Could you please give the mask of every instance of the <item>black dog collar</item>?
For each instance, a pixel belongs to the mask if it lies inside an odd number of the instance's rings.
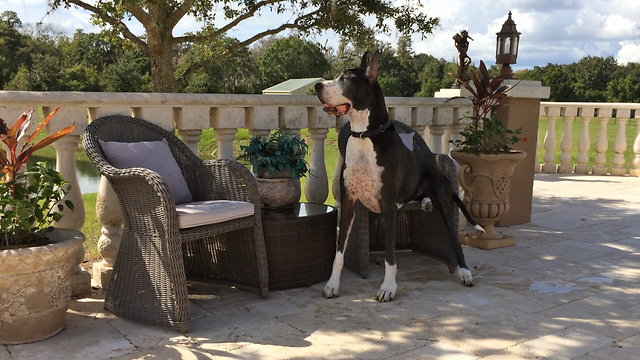
[[[363,132],[351,132],[351,136],[359,138],[368,138],[382,133],[386,131],[391,125],[391,121],[389,120],[384,124],[380,126],[377,128]]]

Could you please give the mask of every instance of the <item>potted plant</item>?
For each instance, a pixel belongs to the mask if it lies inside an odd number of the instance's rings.
[[[305,158],[309,148],[304,140],[298,135],[292,135],[285,131],[275,130],[270,133],[268,137],[256,136],[251,138],[249,144],[240,146],[242,153],[238,158],[247,161],[252,167],[252,171],[256,179],[263,207],[272,208],[289,208],[299,201],[301,195],[300,178],[306,176],[308,168]]]
[[[464,118],[469,122],[461,133],[463,140],[450,141],[459,149],[451,151],[451,155],[460,165],[458,172],[459,181],[464,190],[464,202],[475,220],[485,229],[485,233],[477,231],[464,237],[461,241],[466,244],[485,249],[515,245],[515,237],[500,234],[496,231],[494,225],[510,208],[509,198],[510,182],[515,166],[526,157],[526,152],[513,150],[511,146],[520,140],[521,129],[513,130],[506,129],[497,117],[495,111],[510,88],[502,84],[504,79],[501,74],[491,78],[483,61],[480,61],[479,77],[471,70],[472,85],[451,73],[471,95],[467,98],[471,100],[473,107],[472,114],[466,114]]]
[[[0,150],[0,167],[2,174],[0,181],[0,344],[17,344],[37,341],[53,336],[63,329],[67,307],[71,294],[70,276],[78,265],[77,254],[84,240],[82,233],[75,230],[53,228],[52,223],[60,220],[65,206],[72,210],[73,204],[63,199],[68,190],[68,184],[57,171],[47,168],[45,163],[40,162],[22,172],[33,152],[54,142],[74,129],[72,125],[32,145],[36,137],[57,111],[57,109],[48,116],[31,136],[26,133],[30,123],[33,110],[24,113],[11,128],[0,118],[0,139],[4,143],[6,150]]]

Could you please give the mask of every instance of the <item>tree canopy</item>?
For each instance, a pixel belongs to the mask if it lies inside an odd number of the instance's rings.
[[[420,0],[403,1],[399,6],[392,0],[245,0],[234,1],[226,0],[101,0],[93,2],[78,0],[49,0],[52,8],[77,6],[92,13],[92,18],[97,25],[129,40],[150,57],[153,90],[157,92],[173,92],[189,79],[191,75],[206,66],[214,65],[241,49],[263,38],[289,30],[307,33],[320,33],[326,30],[332,30],[339,34],[357,37],[364,33],[388,32],[392,21],[396,30],[403,34],[418,33],[424,36],[431,33],[434,26],[438,25],[439,18],[429,17],[420,11]],[[242,40],[224,47],[224,51],[213,53],[208,57],[202,57],[176,72],[177,68],[174,55],[177,48],[220,41],[233,29],[248,24],[255,17],[289,13],[285,20]],[[188,14],[204,24],[197,32],[173,36],[176,25]],[[134,20],[140,23],[146,32],[142,35],[135,35],[124,20]],[[373,18],[373,24],[366,23]]]

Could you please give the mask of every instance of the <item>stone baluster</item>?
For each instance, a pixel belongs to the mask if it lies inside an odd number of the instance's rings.
[[[576,159],[577,163],[574,169],[574,173],[579,174],[589,174],[588,159],[588,152],[590,148],[590,144],[589,127],[590,121],[594,114],[594,108],[589,107],[581,108],[580,116],[581,118],[581,131],[578,142],[578,149],[579,153]]]
[[[454,145],[449,142],[455,140],[461,137],[459,133],[459,126],[457,126],[459,115],[460,107],[452,107],[452,114],[451,121],[452,125],[446,127],[443,138],[442,154],[448,154]]]
[[[632,160],[632,165],[630,171],[630,176],[640,177],[640,109],[635,109],[635,116],[637,127],[637,131],[636,136],[633,147],[634,157]]]
[[[447,125],[428,125],[431,141],[429,146],[432,152],[437,153],[442,153],[443,149],[443,136]]]
[[[75,156],[80,140],[80,136],[86,128],[87,120],[87,112],[86,108],[65,107],[60,109],[52,120],[46,126],[47,133],[55,133],[74,122],[75,128],[71,133],[57,140],[52,145],[56,152],[56,169],[69,184],[69,190],[63,201],[69,200],[74,204],[74,211],[65,207],[62,212],[64,216],[60,221],[52,224],[56,227],[81,230],[85,221],[85,209],[77,175]],[[71,279],[72,295],[79,296],[89,294],[91,290],[91,276],[87,271],[80,268],[80,263],[84,261],[85,251],[84,246],[80,246],[76,255],[77,264],[73,270]],[[44,116],[49,114],[55,109],[52,107],[42,107]]]
[[[329,130],[326,128],[309,128],[309,132],[311,141],[311,151],[309,169],[309,173],[306,180],[305,187],[305,195],[307,201],[315,203],[324,203],[328,196],[328,183],[327,174],[324,157],[324,141],[326,138]]]
[[[327,198],[329,193],[327,172],[325,164],[324,149],[324,140],[326,139],[329,128],[335,126],[335,119],[319,108],[308,108],[309,119],[308,120],[309,131],[311,142],[311,148],[309,172],[305,185],[305,195],[307,201],[317,203],[324,203]]]
[[[626,131],[626,125],[630,117],[630,109],[617,109],[618,132],[614,143],[614,148],[615,154],[613,160],[613,165],[611,171],[611,175],[618,176],[623,176],[626,174],[626,170],[624,154],[627,148]]]
[[[237,129],[245,127],[245,108],[241,107],[217,107],[212,109],[211,124],[213,131],[216,136],[217,144],[217,158],[222,159],[234,159],[233,148],[233,143]]]
[[[174,108],[174,115],[175,123],[182,141],[187,145],[194,154],[198,155],[198,143],[203,129],[206,129],[210,127],[211,119],[211,106],[185,106],[180,108]]]
[[[556,142],[555,125],[556,119],[560,116],[561,110],[560,106],[549,106],[545,111],[547,116],[548,122],[548,127],[544,142],[545,154],[543,158],[544,162],[541,169],[541,173],[553,173],[556,171],[556,167],[554,163],[555,159],[554,151],[556,146]]]
[[[179,129],[178,133],[181,139],[194,154],[198,156],[198,145],[200,138],[202,134],[202,130],[198,129],[187,130]]]
[[[612,115],[612,109],[608,107],[597,109],[597,115],[600,125],[598,137],[597,136],[595,147],[596,151],[596,155],[594,159],[595,164],[592,170],[592,175],[607,175],[608,171],[606,164],[606,156],[605,154],[608,148],[607,125]]]
[[[338,154],[333,176],[331,184],[331,192],[335,200],[334,206],[338,208],[340,207],[340,189],[339,176],[344,160],[338,149]],[[348,115],[343,117],[336,117],[335,126],[335,130],[338,137],[342,128],[348,121]]]
[[[96,285],[104,289],[108,286],[110,278],[112,274],[114,262],[117,256],[122,236],[123,219],[118,199],[112,187],[106,178],[102,176],[100,182],[96,202],[96,215],[98,220],[102,226],[101,235],[97,243],[98,251],[103,260],[94,262],[93,267],[93,279]]]
[[[563,113],[563,120],[565,124],[564,129],[560,144],[561,152],[559,159],[561,163],[557,167],[557,172],[566,174],[572,172],[571,159],[571,151],[573,146],[572,131],[572,124],[575,118],[577,107],[565,107]]]

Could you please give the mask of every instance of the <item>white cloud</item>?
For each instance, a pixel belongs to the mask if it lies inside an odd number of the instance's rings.
[[[624,41],[620,43],[621,48],[616,55],[616,60],[617,58],[619,64],[624,65],[628,64],[630,62],[640,63],[640,41],[630,42],[632,41]]]

